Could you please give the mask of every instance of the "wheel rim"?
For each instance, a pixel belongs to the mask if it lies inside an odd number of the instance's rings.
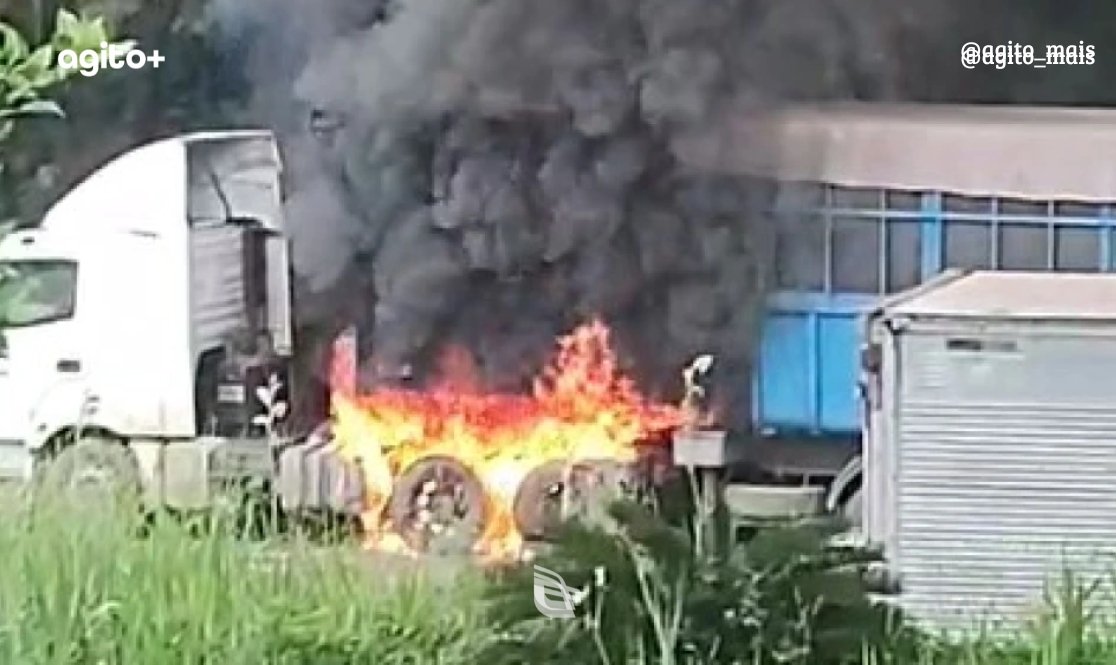
[[[74,476],[70,484],[71,489],[82,490],[94,489],[97,490],[104,490],[112,485],[111,471],[97,465],[96,467],[88,467],[80,469]]]
[[[430,460],[413,479],[413,486],[404,498],[405,506],[393,515],[396,527],[410,545],[423,551],[464,549],[466,541],[470,546],[479,535],[479,526],[483,521],[483,503],[478,506],[478,485],[467,469],[455,468],[460,464],[451,460]]]
[[[126,496],[128,487],[117,471],[109,464],[95,456],[87,456],[71,473],[65,486],[68,493],[83,500],[99,504],[109,501],[119,501]]]

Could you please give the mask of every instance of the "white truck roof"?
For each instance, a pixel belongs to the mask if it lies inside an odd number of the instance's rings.
[[[1077,320],[1116,321],[1116,274],[1102,273],[1095,274],[995,271],[967,271],[950,270],[916,288],[884,300],[875,311],[875,316],[1019,319],[1038,320]]]
[[[233,215],[254,217],[269,225],[281,224],[279,185],[275,177],[282,167],[275,136],[269,130],[230,130],[197,132],[151,142],[117,156],[74,187],[46,213],[42,225],[44,229],[78,234],[99,233],[112,229],[155,235],[170,231],[160,226],[162,219],[151,211],[179,207],[193,220],[200,218],[225,219],[223,207],[227,202]],[[223,183],[220,196],[207,177],[206,169],[212,169]],[[96,219],[90,219],[89,211],[98,212]],[[129,196],[120,196],[119,192],[130,192]]]
[[[1029,199],[1116,202],[1116,109],[1068,108],[985,105],[836,103],[792,106],[771,110],[737,112],[728,123],[712,123],[708,129],[679,141],[675,147],[687,163],[699,169],[791,181],[825,183],[848,187],[881,188],[915,191],[942,191],[972,196],[996,196]]]

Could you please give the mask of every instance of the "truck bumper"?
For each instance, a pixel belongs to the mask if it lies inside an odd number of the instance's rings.
[[[824,514],[824,488],[815,486],[782,486],[739,484],[729,484],[724,491],[724,500],[727,508],[733,516],[744,520],[751,519],[784,519],[807,518]]]
[[[147,503],[181,509],[201,509],[211,506],[222,496],[227,496],[230,488],[241,486],[247,481],[261,481],[270,487],[286,512],[328,512],[356,516],[362,514],[364,486],[361,470],[333,453],[324,439],[312,437],[306,441],[278,448],[258,439],[207,438],[172,443],[135,441],[131,445],[139,465]]]
[[[149,504],[166,506],[179,509],[200,509],[213,505],[215,500],[228,494],[229,490],[251,480],[272,482],[275,474],[275,452],[266,442],[256,439],[203,438],[194,440],[167,443],[156,441],[134,441],[130,444],[139,465],[145,498]]]

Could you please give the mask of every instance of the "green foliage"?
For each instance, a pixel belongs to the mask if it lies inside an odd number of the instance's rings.
[[[0,224],[33,225],[62,193],[108,159],[143,142],[188,130],[244,126],[241,104],[252,88],[244,76],[246,57],[213,21],[212,0],[177,0],[173,2],[143,2],[135,0],[11,0],[8,7],[0,0],[0,12],[31,41],[49,41],[50,21],[62,7],[76,8],[80,15],[106,17],[102,24],[111,34],[126,35],[147,52],[157,49],[167,60],[158,68],[104,70],[76,85],[60,85],[48,94],[66,110],[67,122],[52,122],[50,116],[28,117],[2,146],[4,171],[0,171]]]
[[[499,636],[485,654],[485,662],[494,664],[530,663],[672,663],[691,665],[793,663],[824,665],[858,662],[866,649],[912,654],[914,643],[895,612],[871,600],[860,568],[878,558],[872,553],[829,545],[838,528],[828,524],[786,524],[760,529],[754,537],[728,548],[728,556],[698,556],[692,534],[685,526],[667,523],[649,506],[627,502],[614,505],[611,526],[569,525],[553,550],[541,557],[539,564],[562,575],[568,585],[591,590],[575,621],[544,620],[532,604],[530,566],[503,571],[491,589],[491,620],[499,629]],[[594,569],[604,567],[606,583],[594,585]]]
[[[938,638],[924,637],[919,648],[918,665],[1099,665],[1116,662],[1116,624],[1112,624],[1115,597],[1101,593],[1103,585],[1110,593],[1116,578],[1087,582],[1066,568],[1059,578],[1050,581],[1044,594],[1042,605],[1037,614],[1022,630],[1010,631],[987,626],[968,635]],[[882,652],[873,654],[866,665],[881,665],[901,662]]]
[[[43,97],[44,91],[74,75],[77,70],[67,70],[58,66],[57,58],[60,51],[71,49],[79,52],[87,49],[100,50],[102,43],[109,41],[109,35],[103,18],[88,19],[79,17],[64,10],[59,10],[56,21],[55,32],[49,41],[32,49],[17,29],[6,23],[0,22],[0,108],[0,139],[6,138],[12,131],[14,119],[34,115],[63,116],[62,108],[54,101]],[[127,48],[132,44],[121,41],[120,46]]]
[[[198,530],[192,521],[157,519],[142,537],[111,515],[98,515],[61,503],[38,507],[34,515],[0,517],[0,546],[5,554],[6,572],[0,584],[0,662],[33,665],[76,664],[191,663],[221,665],[420,664],[435,663],[472,665],[478,643],[487,631],[475,619],[476,586],[471,576],[429,569],[360,551],[355,545],[324,547],[297,538],[256,540],[237,537],[235,528],[214,525]],[[4,504],[12,514],[18,502],[7,496]]]
[[[895,616],[870,603],[855,568],[870,555],[828,547],[829,526],[790,525],[761,529],[754,538],[732,550],[732,560],[695,558],[688,532],[640,505],[618,504],[612,529],[571,525],[556,549],[541,560],[571,584],[591,590],[580,617],[570,621],[543,619],[533,607],[530,568],[501,570],[491,587],[447,560],[417,564],[361,551],[350,543],[325,547],[314,541],[278,534],[263,520],[262,530],[218,514],[196,519],[155,519],[142,535],[115,515],[59,503],[38,505],[34,514],[20,512],[20,497],[5,494],[0,519],[0,543],[8,569],[0,582],[0,662],[34,665],[164,663],[304,665],[390,664],[495,665],[608,663],[617,665],[742,663],[748,665],[783,663],[893,665],[1097,665],[1116,662],[1116,633],[1083,608],[1092,588],[1068,576],[1048,597],[1048,609],[1029,635],[917,641]],[[596,565],[607,569],[603,586],[593,580]]]

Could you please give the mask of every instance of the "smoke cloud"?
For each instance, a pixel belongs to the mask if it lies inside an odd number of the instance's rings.
[[[492,387],[515,388],[536,370],[557,335],[590,316],[601,316],[615,328],[622,349],[648,386],[663,385],[697,352],[715,352],[730,383],[746,402],[747,377],[772,250],[772,228],[762,212],[770,192],[730,177],[693,172],[674,149],[691,132],[715,127],[743,109],[789,100],[895,97],[902,94],[902,73],[894,56],[897,35],[915,19],[901,2],[846,0],[436,0],[361,1],[225,0],[217,4],[227,31],[249,41],[258,110],[283,132],[291,185],[288,210],[296,248],[296,267],[309,290],[298,299],[316,317],[359,316],[371,373],[381,377],[413,365],[420,377],[430,358],[450,342],[468,347]]]

